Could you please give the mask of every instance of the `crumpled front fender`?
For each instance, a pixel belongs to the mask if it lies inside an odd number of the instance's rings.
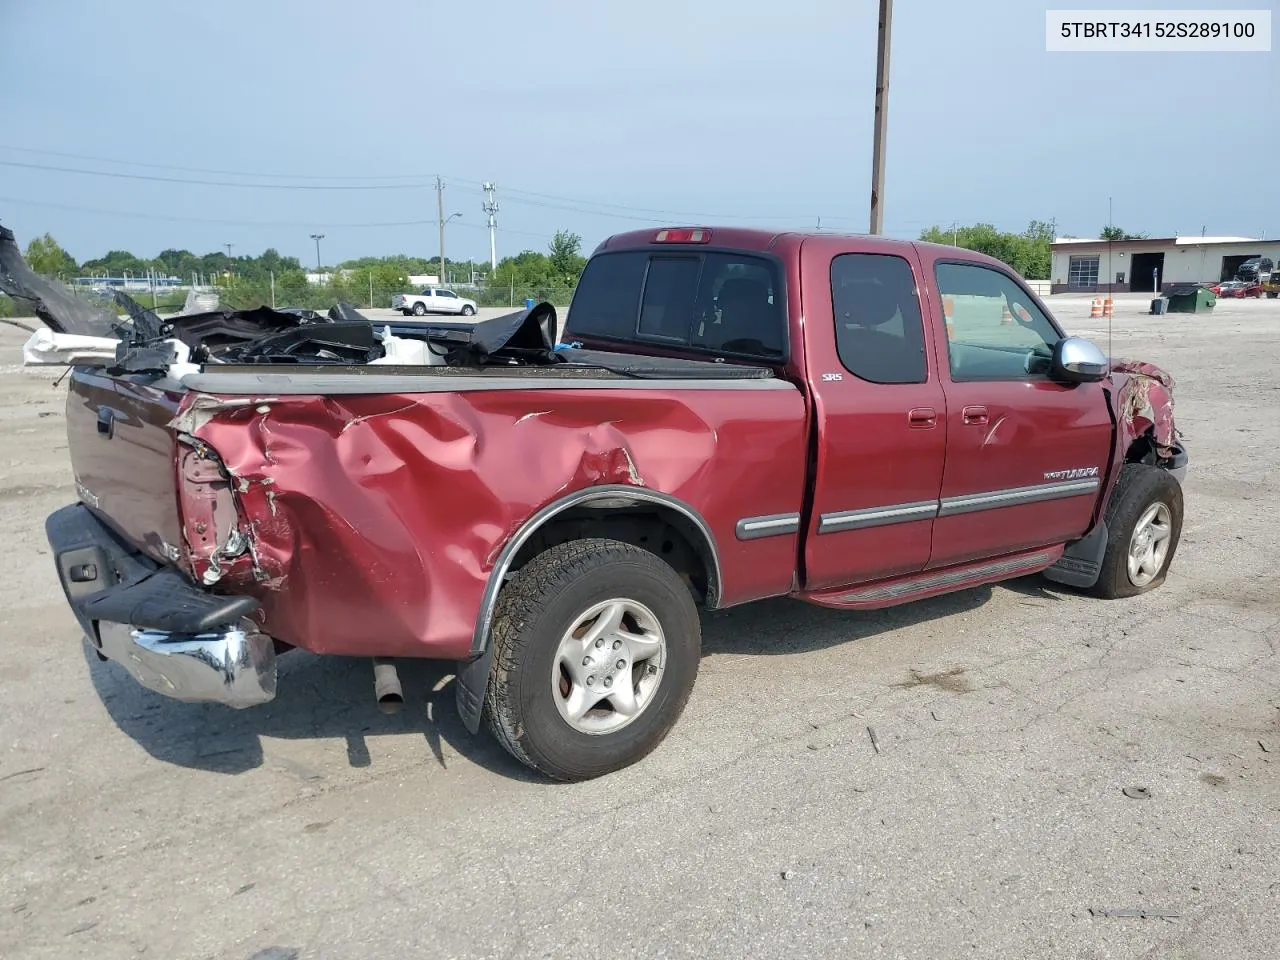
[[[1135,441],[1150,434],[1159,456],[1167,460],[1174,455],[1179,435],[1175,426],[1173,391],[1175,384],[1174,378],[1155,364],[1138,361],[1118,360],[1113,362],[1112,373],[1121,375],[1113,378],[1117,386],[1116,401],[1116,413],[1121,439],[1121,452],[1127,451]]]

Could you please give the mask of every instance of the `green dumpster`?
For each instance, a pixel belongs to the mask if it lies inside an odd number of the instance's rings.
[[[1211,311],[1216,303],[1216,296],[1209,288],[1195,284],[1179,284],[1171,287],[1168,296],[1167,312],[1172,313],[1176,312],[1185,313],[1204,312]]]

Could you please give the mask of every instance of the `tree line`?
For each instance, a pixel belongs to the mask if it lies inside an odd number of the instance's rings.
[[[190,281],[194,275],[218,287],[222,303],[237,307],[268,305],[326,308],[341,299],[358,306],[389,307],[392,295],[410,291],[409,276],[439,274],[439,260],[403,255],[352,259],[324,269],[330,277],[327,283],[311,284],[300,261],[270,248],[255,256],[233,256],[221,251],[199,255],[183,249],[165,249],[152,259],[140,258],[128,251],[115,250],[80,264],[48,233],[29,242],[25,255],[35,272],[69,282],[83,276],[145,277],[149,271]],[[515,306],[528,298],[567,305],[586,261],[581,254],[581,237],[562,229],[555,234],[546,252],[527,250],[505,258],[468,295],[487,306]],[[1050,279],[1050,246],[1055,237],[1055,223],[1035,220],[1021,233],[1002,231],[990,224],[931,226],[919,235],[922,241],[958,246],[996,257],[1027,279]],[[445,280],[470,282],[475,262],[445,259]],[[1131,233],[1109,224],[1098,233],[1101,240],[1145,239],[1146,233]],[[154,305],[176,310],[185,295],[157,293]],[[0,315],[13,315],[13,305],[0,295]]]
[[[326,308],[341,299],[356,306],[389,307],[393,294],[413,292],[409,277],[440,274],[440,260],[403,255],[358,258],[322,268],[328,279],[324,284],[307,281],[308,269],[295,257],[284,256],[272,247],[255,256],[217,252],[198,255],[184,249],[165,249],[153,258],[143,258],[124,250],[114,250],[79,264],[49,233],[29,241],[24,256],[35,272],[68,283],[82,277],[175,277],[188,284],[195,278],[218,289],[221,303],[235,307],[267,305]],[[555,234],[546,251],[527,250],[501,260],[491,273],[488,263],[445,259],[445,278],[483,306],[516,305],[529,298],[566,305],[586,261],[581,254],[581,236],[562,229]],[[133,294],[143,305],[175,309],[185,300],[185,294],[158,289],[155,294]],[[478,289],[465,290],[477,268],[483,268]],[[0,297],[0,315],[14,313],[13,306]]]
[[[923,231],[920,236],[921,241],[957,246],[986,254],[1002,261],[1028,280],[1046,280],[1050,278],[1051,262],[1051,245],[1055,238],[1056,223],[1033,220],[1022,233],[1001,231],[991,224],[980,223],[968,226],[955,225],[949,228],[933,226]],[[1146,239],[1146,233],[1130,233],[1115,225],[1106,225],[1099,234],[1099,239],[1108,240]]]

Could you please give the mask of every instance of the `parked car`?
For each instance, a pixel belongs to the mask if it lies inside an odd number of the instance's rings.
[[[1274,263],[1272,259],[1258,256],[1250,258],[1242,263],[1237,269],[1235,279],[1250,282],[1262,282],[1268,279],[1274,268]]]
[[[416,294],[397,294],[393,296],[391,306],[407,316],[412,315],[421,316],[433,313],[456,314],[464,316],[473,316],[477,309],[476,301],[458,296],[456,292],[442,288],[429,287]]]
[[[1263,284],[1263,290],[1268,298],[1274,299],[1280,295],[1280,271],[1273,270]]]
[[[302,323],[255,338],[244,330],[271,311],[163,327],[83,361],[70,375],[66,430],[79,499],[48,517],[47,534],[64,592],[94,651],[168,697],[248,707],[275,697],[277,657],[294,648],[373,660],[377,695],[393,705],[402,695],[391,657],[455,660],[457,706],[472,733],[484,722],[513,757],[555,779],[596,777],[640,760],[663,740],[681,715],[700,667],[700,613],[782,596],[840,610],[869,610],[1036,573],[1103,598],[1133,597],[1163,584],[1180,541],[1187,451],[1174,426],[1171,376],[1147,363],[1110,360],[1094,343],[1067,334],[1018,274],[1000,261],[962,248],[868,237],[702,228],[628,232],[601,243],[584,269],[559,347],[549,305],[442,334],[421,367],[389,366],[390,335],[354,321]],[[82,308],[12,262],[0,258],[0,287],[42,291],[50,324],[67,334],[111,335],[109,320],[87,322]],[[70,336],[68,357],[93,337]]]
[[[1237,281],[1228,281],[1222,284],[1218,295],[1224,298],[1261,298],[1264,291],[1263,284],[1257,280],[1247,281]]]

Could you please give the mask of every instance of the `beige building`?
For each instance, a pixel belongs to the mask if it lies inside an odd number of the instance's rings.
[[[1167,290],[1170,284],[1186,282],[1215,282],[1231,278],[1240,264],[1252,257],[1268,257],[1280,265],[1280,240],[1259,240],[1242,237],[1217,237],[1192,236],[1118,241],[1091,239],[1059,238],[1051,246],[1051,293],[1151,292]]]

